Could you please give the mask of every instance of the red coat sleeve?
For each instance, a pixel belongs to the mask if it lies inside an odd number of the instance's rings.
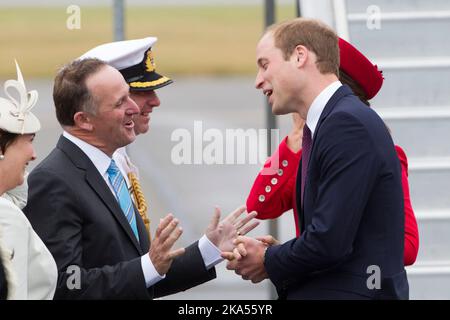
[[[266,162],[263,169],[257,176],[247,199],[247,208],[248,212],[257,211],[259,219],[271,219],[276,218],[288,210],[292,209],[294,199],[293,199],[297,170],[301,156],[301,150],[297,153],[292,152],[288,147],[285,138],[280,144],[278,148],[275,152]],[[402,184],[404,199],[405,225],[404,256],[404,265],[412,265],[415,261],[418,253],[419,243],[419,237],[417,223],[411,203],[409,191],[408,176],[408,164],[406,154],[399,146],[395,146],[397,154],[401,164],[402,176]],[[274,169],[270,172],[271,165],[282,170],[280,171]],[[274,165],[278,162],[278,166]]]
[[[419,243],[419,239],[418,228],[416,220],[411,203],[410,199],[408,179],[408,165],[407,158],[405,153],[399,146],[395,146],[397,154],[401,164],[402,176],[402,184],[404,199],[405,223],[404,258],[404,265],[412,265],[415,261],[418,253]]]
[[[295,185],[297,170],[300,160],[301,154],[301,150],[296,153],[292,152],[288,147],[286,142],[287,136],[280,144],[278,148],[270,158],[266,162],[263,168],[256,178],[246,202],[248,212],[257,211],[259,219],[272,219],[278,217],[285,212],[292,209],[293,197],[293,191]]]

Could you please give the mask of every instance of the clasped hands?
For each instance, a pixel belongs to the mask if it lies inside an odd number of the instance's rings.
[[[249,280],[253,283],[257,283],[269,277],[268,276],[264,266],[264,262],[266,250],[270,246],[279,244],[279,241],[269,235],[265,236],[253,238],[244,236],[238,236],[233,242],[235,246],[233,250],[228,252],[222,252],[221,256],[228,260],[227,265],[227,270],[234,270],[236,274],[241,276],[245,280]]]
[[[219,208],[215,206],[214,214],[209,225],[206,230],[205,234],[208,239],[212,243],[222,252],[232,252],[235,246],[234,243],[238,236],[246,234],[259,225],[259,221],[254,220],[257,213],[254,211],[241,217],[246,210],[246,206],[242,206],[232,212],[220,222],[221,213]],[[165,218],[161,219],[152,241],[149,252],[150,258],[157,272],[161,275],[166,274],[170,268],[172,262],[174,258],[185,253],[184,247],[172,251],[172,247],[182,234],[182,228],[178,226],[179,222],[172,214],[168,214]]]

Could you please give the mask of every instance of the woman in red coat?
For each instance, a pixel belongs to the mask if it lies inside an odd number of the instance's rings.
[[[299,229],[296,196],[296,175],[301,156],[302,133],[304,122],[297,114],[293,114],[294,124],[292,131],[280,144],[278,148],[266,162],[263,170],[256,178],[247,200],[247,211],[258,211],[258,219],[275,219],[288,210],[293,209],[297,236],[301,233]],[[349,85],[353,91],[365,104],[370,105],[368,101],[376,95],[382,86],[383,78],[381,72],[366,57],[350,44],[341,38],[339,42],[340,52],[340,79],[341,83]],[[406,155],[402,148],[396,145],[395,148],[401,165],[404,200],[405,222],[404,265],[411,265],[415,262],[418,252],[419,240],[417,224],[412,207],[409,194],[408,175],[408,163]],[[274,172],[270,172],[271,167],[277,168]]]

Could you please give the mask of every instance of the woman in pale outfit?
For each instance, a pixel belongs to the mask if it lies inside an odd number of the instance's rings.
[[[32,143],[36,132],[40,129],[39,120],[30,112],[37,100],[37,91],[27,92],[19,67],[16,62],[18,80],[7,80],[4,85],[5,94],[10,99],[0,98],[0,196],[0,249],[0,259],[2,272],[0,272],[0,292],[9,299],[52,299],[55,291],[57,279],[57,269],[56,264],[51,254],[38,236],[21,210],[26,192],[26,185],[24,181],[25,169],[28,163],[36,158]]]

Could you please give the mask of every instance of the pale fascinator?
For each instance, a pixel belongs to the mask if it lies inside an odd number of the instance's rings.
[[[35,133],[40,130],[41,126],[37,117],[29,111],[35,106],[38,99],[38,92],[34,90],[28,92],[25,85],[21,71],[16,60],[17,80],[7,80],[4,84],[4,90],[8,99],[0,97],[0,129],[11,133],[20,134],[30,134]]]

